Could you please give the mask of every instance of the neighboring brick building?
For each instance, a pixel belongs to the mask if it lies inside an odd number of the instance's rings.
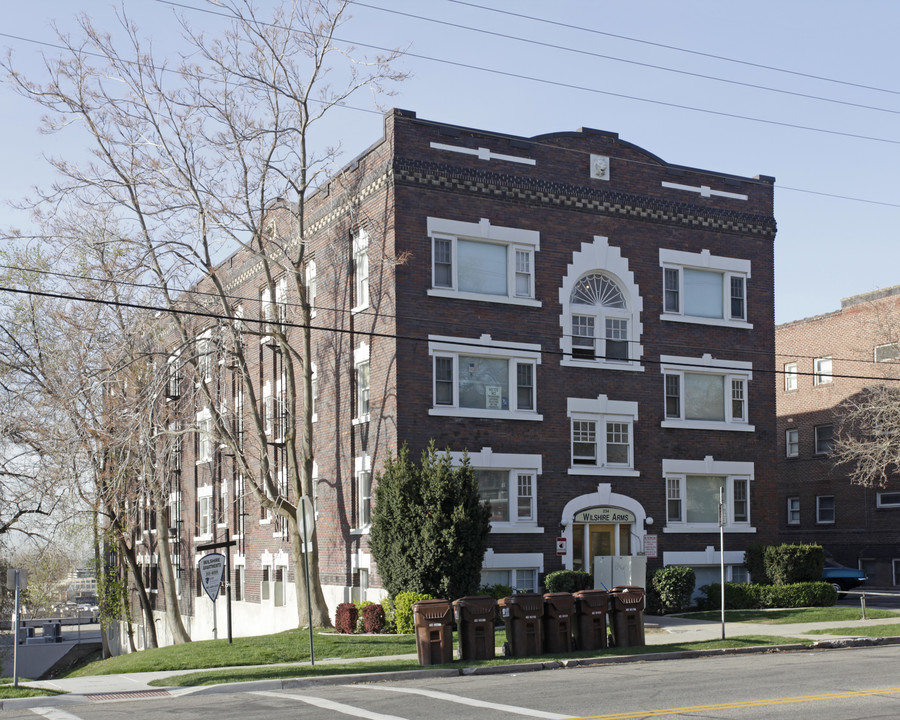
[[[777,326],[776,331],[777,368],[784,373],[777,376],[779,535],[782,542],[819,542],[828,556],[839,563],[865,570],[872,586],[900,585],[900,485],[881,489],[850,484],[848,468],[834,465],[830,452],[842,402],[882,378],[900,379],[898,344],[900,329],[900,286],[842,299],[841,310]]]
[[[672,165],[608,132],[587,129],[523,138],[420,120],[411,112],[396,110],[385,115],[385,135],[309,201],[307,208],[316,289],[313,348],[318,390],[315,408],[316,498],[322,581],[330,604],[357,597],[380,598],[378,576],[367,545],[373,480],[388,454],[407,442],[415,458],[431,439],[458,457],[466,450],[495,513],[483,581],[537,590],[545,573],[564,568],[592,570],[595,556],[647,556],[649,568],[671,563],[694,566],[700,585],[719,577],[718,487],[727,489],[726,560],[729,578],[743,579],[743,549],[749,544],[775,540],[775,391],[767,372],[774,364],[773,253],[773,177],[746,178]],[[185,523],[202,525],[203,533],[186,528],[187,540],[220,539],[226,526],[238,534],[236,626],[252,624],[256,632],[295,625],[287,546],[252,501],[229,488],[232,472],[213,446],[203,468],[186,442],[181,472]],[[250,299],[261,297],[253,260],[237,253],[229,294]],[[262,343],[258,355],[261,383],[278,384],[279,371]],[[182,563],[196,565],[187,543]],[[223,379],[224,402],[235,404]]]

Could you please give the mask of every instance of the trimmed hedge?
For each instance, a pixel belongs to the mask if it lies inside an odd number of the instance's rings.
[[[380,633],[384,632],[385,626],[385,612],[382,606],[378,604],[371,603],[363,607],[362,614],[363,615],[364,629],[366,633]]]
[[[765,550],[765,568],[769,579],[773,584],[778,585],[807,582],[816,582],[821,580],[825,561],[824,549],[820,545],[812,544],[801,545],[783,544],[776,546],[768,546]]]
[[[552,593],[565,592],[572,593],[593,588],[593,580],[591,575],[583,571],[561,570],[547,574],[544,579],[544,585],[547,593]]]
[[[812,607],[832,607],[837,601],[837,593],[830,583],[820,581],[777,585],[747,584],[725,583],[725,601],[726,609],[758,609]],[[720,609],[721,586],[718,582],[699,588],[706,595],[697,602],[701,610],[709,610]]]
[[[356,607],[353,603],[341,603],[336,607],[335,628],[339,633],[353,634],[356,631],[358,612]]]
[[[648,596],[648,605],[652,605],[661,612],[676,612],[691,606],[696,579],[695,571],[689,567],[672,565],[657,569],[652,575],[648,584],[652,601]]]
[[[415,625],[412,606],[418,601],[435,599],[430,594],[414,592],[402,592],[397,595],[393,602],[393,619],[396,632],[400,634],[407,634],[415,632]]]

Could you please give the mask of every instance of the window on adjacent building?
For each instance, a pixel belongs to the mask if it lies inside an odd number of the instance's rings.
[[[262,567],[262,577],[260,587],[260,594],[261,600],[265,601],[271,599],[272,569],[271,565],[264,565]]]
[[[686,321],[713,324],[747,324],[747,282],[750,276],[750,262],[746,260],[713,256],[707,251],[692,253],[660,249],[660,262],[663,272],[663,319],[682,319]]]
[[[370,367],[368,359],[356,364],[355,372],[356,378],[356,393],[357,399],[356,406],[356,417],[361,419],[369,415],[369,392],[370,388],[369,381],[369,371]]]
[[[892,361],[900,359],[900,344],[896,342],[877,346],[874,349],[874,356],[875,362],[883,362]]]
[[[311,388],[311,401],[312,399],[311,408],[312,420],[313,422],[317,421],[318,403],[318,384],[317,367],[314,363],[312,367]]]
[[[273,591],[274,607],[284,606],[285,602],[285,584],[287,573],[287,568],[284,566],[276,566],[274,570],[274,586]]]
[[[353,236],[353,262],[354,294],[354,309],[360,309],[368,307],[369,303],[369,241],[367,231],[361,228]]]
[[[212,419],[208,410],[197,414],[197,447],[196,462],[201,463],[210,462],[213,456],[212,423]]]
[[[784,389],[787,391],[797,390],[798,386],[798,366],[796,362],[792,362],[784,365]]]
[[[456,352],[452,343],[432,343],[434,383],[433,388],[434,414],[480,417],[518,417],[530,419],[540,419],[536,412],[536,367],[539,361],[539,352],[517,351],[521,345],[506,343],[492,343],[483,355],[478,352],[478,348],[461,346]],[[503,346],[509,346],[509,351],[503,351]],[[479,344],[472,341],[467,342],[472,345]]]
[[[176,399],[180,397],[181,393],[181,362],[179,354],[177,353],[168,358],[167,367],[167,373],[166,396],[169,399]]]
[[[539,236],[537,232],[494,226],[487,220],[473,223],[428,217],[428,230],[432,245],[432,289],[429,294],[436,295],[454,294],[458,297],[518,303],[523,302],[534,304],[534,265],[535,251],[539,249]]]
[[[800,501],[799,497],[787,497],[787,524],[792,525],[796,525],[800,524]]]
[[[832,370],[833,361],[831,357],[824,357],[820,358],[816,358],[814,362],[814,384],[819,385],[831,383],[833,379]]]
[[[241,565],[235,565],[233,573],[233,578],[234,600],[239,602],[245,600],[245,566]]]
[[[900,507],[900,492],[877,492],[877,507],[890,508]]]
[[[832,452],[834,448],[833,425],[823,425],[815,427],[815,454],[826,454]]]
[[[785,432],[785,441],[786,447],[785,456],[789,458],[798,457],[799,453],[799,430],[795,428],[793,429],[787,429]]]
[[[306,294],[307,302],[311,310],[312,315],[315,315],[317,289],[317,270],[315,261],[308,261],[306,268],[305,276],[306,284]]]
[[[212,494],[198,497],[198,536],[204,536],[211,535],[212,531]]]
[[[629,326],[630,314],[624,294],[616,282],[604,274],[592,272],[577,281],[570,297],[572,316],[572,359],[619,361],[629,361]]]
[[[197,357],[198,379],[201,382],[209,382],[212,377],[213,353],[212,342],[209,330],[197,339],[196,345],[197,351]]]
[[[817,496],[816,501],[817,523],[824,524],[833,524],[835,521],[835,505],[834,496]]]
[[[684,427],[698,429],[749,429],[747,393],[751,375],[749,363],[716,361],[706,356],[701,360],[663,356],[664,392],[665,419],[662,427]]]

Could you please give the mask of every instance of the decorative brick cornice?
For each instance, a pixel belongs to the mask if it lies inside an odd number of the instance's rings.
[[[715,209],[644,196],[489,172],[438,163],[396,158],[394,164],[394,178],[397,183],[472,193],[489,197],[541,206],[552,206],[628,217],[652,222],[682,225],[773,238],[776,231],[775,219],[762,215]]]

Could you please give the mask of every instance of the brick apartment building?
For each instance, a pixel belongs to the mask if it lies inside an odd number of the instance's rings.
[[[840,310],[777,326],[776,347],[778,366],[783,372],[776,381],[779,448],[778,476],[779,536],[783,542],[817,542],[835,562],[865,570],[872,586],[900,585],[900,486],[895,484],[882,489],[850,484],[847,467],[837,466],[830,455],[840,417],[840,404],[866,387],[880,383],[878,378],[900,378],[898,339],[900,328],[900,286],[842,299]]]
[[[719,577],[718,493],[726,490],[725,557],[729,578],[743,580],[743,551],[747,544],[774,541],[780,508],[775,493],[775,390],[766,372],[774,364],[773,253],[773,177],[748,178],[672,165],[611,133],[588,129],[525,138],[425,121],[409,111],[387,112],[384,135],[307,203],[311,258],[308,275],[315,288],[312,346],[317,388],[314,411],[315,499],[322,583],[330,606],[349,599],[382,597],[376,567],[367,549],[374,480],[388,455],[407,442],[415,458],[431,439],[460,458],[466,450],[494,513],[483,581],[537,591],[546,573],[563,568],[593,571],[596,556],[645,556],[649,568],[672,564],[693,566],[700,586]],[[266,632],[296,625],[288,548],[278,525],[237,489],[233,469],[212,442],[186,442],[179,461],[182,571],[194,587],[182,592],[183,613],[195,616],[195,636],[205,636],[210,602],[198,599],[195,545],[223,538],[225,529],[240,540],[234,554],[235,633]],[[231,258],[229,294],[244,298],[248,316],[269,301],[252,259],[238,253]],[[277,394],[278,361],[261,342],[256,359],[263,398]],[[235,406],[227,378],[222,377],[223,402]],[[154,564],[149,540],[143,562]]]

